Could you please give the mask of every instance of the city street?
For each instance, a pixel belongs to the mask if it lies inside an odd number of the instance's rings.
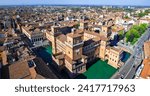
[[[142,55],[143,47],[144,42],[150,38],[150,30],[148,27],[148,29],[139,39],[133,48],[133,52],[130,57],[122,67],[110,78],[115,79],[132,79],[134,76],[139,65],[141,64],[143,57]]]

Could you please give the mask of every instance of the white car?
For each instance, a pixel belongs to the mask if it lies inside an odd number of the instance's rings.
[[[141,72],[144,66],[143,63],[137,70],[135,76],[139,77],[138,76],[142,73]]]

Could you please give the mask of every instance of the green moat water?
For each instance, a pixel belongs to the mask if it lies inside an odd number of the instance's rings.
[[[52,55],[51,57],[52,53],[52,47],[50,46],[45,46],[47,47],[42,47],[36,51],[39,57],[40,57],[47,63],[51,64],[52,60]]]

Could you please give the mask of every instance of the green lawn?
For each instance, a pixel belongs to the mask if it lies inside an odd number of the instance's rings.
[[[106,61],[98,60],[98,61],[88,68],[86,72],[82,74],[77,77],[79,79],[80,78],[95,79],[108,79],[118,70],[112,67],[113,66],[108,65]]]

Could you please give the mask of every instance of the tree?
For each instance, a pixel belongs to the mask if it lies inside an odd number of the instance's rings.
[[[126,42],[131,42],[131,44],[134,44],[138,39],[146,30],[148,26],[148,24],[141,24],[139,25],[133,25],[131,29],[128,31],[127,32],[125,36],[126,38]]]
[[[131,29],[130,32],[131,30],[131,34],[133,34],[134,38],[139,38],[140,36],[139,32],[135,29]]]
[[[142,17],[148,14],[144,12],[142,12],[138,14],[138,17]]]
[[[148,26],[148,25],[144,23],[145,24],[140,24],[139,29],[141,30],[139,30],[142,35],[146,30]]]
[[[129,32],[128,30],[125,36],[126,38],[126,42],[129,42],[129,39],[131,35],[130,29]]]
[[[145,12],[147,15],[150,11],[150,10],[145,10]]]
[[[132,42],[134,39],[134,34],[132,32],[128,39],[128,42]]]
[[[134,29],[138,31],[139,30],[139,26],[138,25],[134,25],[133,24],[132,29]]]
[[[139,28],[139,33],[142,34],[145,32],[145,27],[140,25]]]
[[[146,10],[143,12],[141,12],[137,14],[139,17],[144,17],[142,16],[148,15],[149,11],[150,10]]]
[[[129,19],[129,17],[127,16],[123,17],[126,19]]]
[[[145,30],[148,26],[148,24],[144,23],[139,26],[145,27],[144,28]]]

